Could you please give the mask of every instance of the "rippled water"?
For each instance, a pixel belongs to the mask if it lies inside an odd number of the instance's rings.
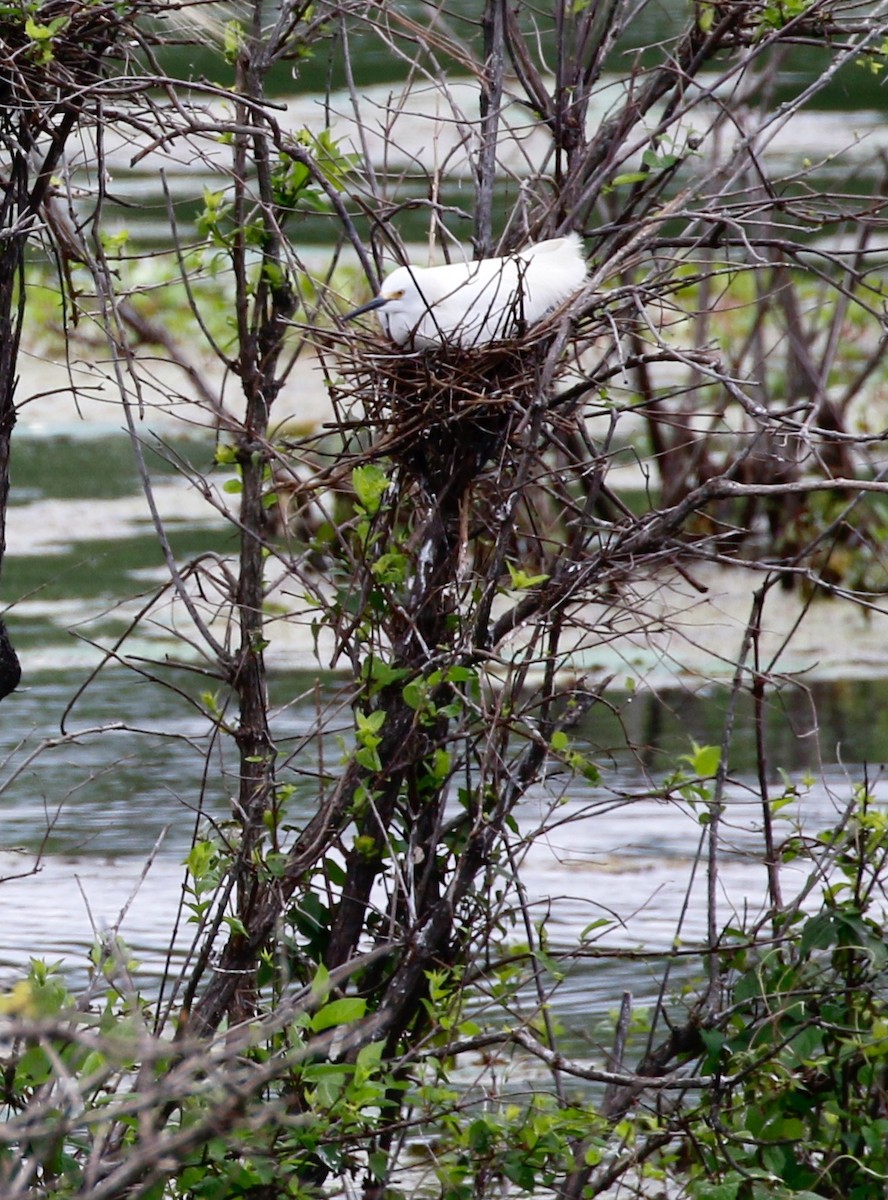
[[[199,823],[228,817],[233,757],[215,758],[208,783],[201,777],[209,725],[180,694],[147,682],[137,671],[112,666],[91,679],[100,646],[113,643],[164,569],[123,439],[31,438],[19,443],[4,588],[13,605],[8,619],[25,666],[23,688],[0,706],[2,805],[2,895],[8,915],[0,934],[0,982],[7,982],[31,955],[61,961],[74,978],[83,977],[94,938],[117,928],[142,962],[149,982],[163,969],[181,895],[182,862]],[[573,785],[555,812],[556,826],[527,852],[521,875],[554,952],[568,951],[591,923],[606,918],[610,924],[590,935],[590,955],[609,949],[666,953],[676,937],[691,949],[705,938],[705,868],[696,858],[702,830],[692,809],[649,800],[650,789],[692,745],[720,742],[725,692],[709,681],[747,609],[747,598],[726,592],[695,603],[686,619],[688,640],[680,645],[609,647],[639,681],[635,695],[612,688],[608,695],[619,714],[597,705],[579,732],[603,769],[603,788]],[[865,679],[782,686],[768,694],[767,719],[773,766],[812,780],[800,804],[784,811],[784,828],[798,816],[811,831],[826,825],[848,800],[865,764],[878,797],[888,736],[888,661],[883,614],[870,613],[866,626],[843,626],[828,603],[811,613],[801,666],[850,663],[866,649]],[[754,780],[747,780],[754,752],[752,713],[741,704],[732,752],[733,779],[725,818],[726,852],[721,867],[721,923],[759,911],[765,886]],[[559,1013],[582,1029],[583,1014],[607,1012],[627,987],[641,1000],[656,991],[658,960],[589,958],[571,969],[555,994]],[[275,735],[285,758],[314,718],[308,701],[318,673],[292,670],[311,660],[311,638],[299,627],[271,645],[272,698],[276,706]],[[176,555],[234,550],[230,527],[158,459],[154,463],[159,506],[168,517]],[[126,653],[156,660],[175,644],[163,628],[149,629]],[[529,797],[518,815],[523,835],[536,828],[551,801],[541,789]],[[673,655],[697,665],[678,686],[667,686]],[[778,597],[773,636],[794,619],[793,601]],[[297,791],[294,821],[311,814],[314,794]],[[212,444],[198,440],[186,448],[195,461],[211,462]],[[187,923],[174,950],[179,958],[189,946]],[[797,883],[796,868],[786,867],[787,885]]]
[[[200,823],[226,820],[233,783],[219,770],[204,787],[201,754],[207,723],[187,713],[176,694],[146,684],[130,672],[115,668],[97,677],[67,721],[71,734],[113,722],[125,726],[110,734],[81,733],[56,745],[60,716],[85,673],[79,668],[35,669],[25,653],[28,687],[0,709],[7,775],[21,771],[3,790],[4,852],[0,861],[5,912],[15,914],[0,934],[0,979],[6,983],[33,955],[62,962],[74,979],[84,977],[90,947],[98,936],[118,931],[143,964],[146,986],[162,972],[181,896],[184,856]],[[699,814],[686,805],[652,800],[649,792],[675,754],[718,733],[724,696],[715,688],[699,696],[680,691],[621,698],[623,711],[649,762],[644,767],[630,754],[615,757],[612,718],[590,719],[582,734],[604,767],[603,788],[575,784],[553,807],[551,790],[536,789],[520,808],[515,847],[534,922],[543,923],[551,954],[570,952],[594,922],[608,922],[587,935],[588,958],[574,965],[557,988],[555,1003],[562,1020],[582,1031],[584,1016],[609,1012],[625,988],[641,1003],[655,995],[661,959],[677,942],[691,950],[705,941],[706,879]],[[745,774],[749,760],[750,716],[740,713],[735,774],[726,799],[719,925],[756,917],[764,901],[766,877],[761,858],[761,816],[755,781]],[[870,761],[869,774],[877,796],[882,788],[876,759],[885,752],[881,729],[861,716],[888,708],[884,683],[819,686],[822,712],[839,714],[855,731],[849,742],[838,725],[821,725],[821,741]],[[777,837],[788,835],[797,821],[813,832],[829,824],[849,800],[862,767],[818,766],[800,801],[781,812]],[[307,728],[313,712],[284,702],[306,690],[310,677],[278,673],[271,688],[281,713],[275,730],[283,747]],[[816,764],[814,743],[794,735],[785,708],[772,706],[773,739],[792,752],[780,764],[800,778]],[[297,823],[313,811],[312,792],[298,793],[291,819]],[[783,868],[788,891],[804,883],[804,870],[792,865]],[[173,957],[179,961],[189,946],[189,927],[183,924]],[[595,958],[605,950],[645,953],[640,959]],[[677,980],[700,969],[694,955],[674,972]],[[545,823],[550,831],[527,847],[524,838]],[[43,742],[46,748],[22,769],[22,756]]]

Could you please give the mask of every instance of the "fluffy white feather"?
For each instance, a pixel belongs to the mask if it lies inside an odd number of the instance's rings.
[[[576,233],[531,245],[511,256],[426,268],[411,266],[398,267],[387,276],[376,299],[349,314],[347,319],[374,310],[386,333],[399,345],[420,349],[445,345],[470,348],[511,336],[523,326],[538,322],[546,313],[578,291],[587,279],[587,269],[580,237]]]

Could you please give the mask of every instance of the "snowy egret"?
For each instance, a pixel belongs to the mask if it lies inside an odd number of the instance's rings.
[[[387,276],[377,297],[345,316],[346,321],[373,310],[389,337],[399,345],[421,349],[441,346],[474,347],[514,335],[524,326],[540,320],[546,313],[580,289],[586,279],[587,269],[580,236],[574,232],[564,237],[542,241],[509,256],[431,267],[400,266]]]

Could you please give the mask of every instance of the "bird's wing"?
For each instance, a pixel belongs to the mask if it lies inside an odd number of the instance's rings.
[[[547,311],[578,291],[587,279],[587,264],[583,254],[582,242],[577,234],[571,234],[563,238],[549,240],[527,249],[537,251],[528,257],[525,251],[522,256],[525,263],[524,280],[534,320],[539,319]]]
[[[565,258],[572,256],[583,257],[583,245],[581,237],[574,231],[562,237],[549,239],[527,246],[518,252],[518,257],[528,260],[542,256],[551,256],[561,253]]]

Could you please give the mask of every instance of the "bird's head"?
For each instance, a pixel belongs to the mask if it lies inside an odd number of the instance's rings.
[[[349,321],[367,313],[391,304],[397,305],[403,298],[405,294],[404,289],[391,289],[387,286],[377,296],[368,302],[344,315],[343,320]]]
[[[346,314],[343,319],[350,320],[372,311],[376,311],[380,321],[393,340],[402,344],[408,338],[409,332],[415,329],[429,311],[434,298],[425,296],[418,280],[421,268],[398,267],[392,272],[383,283],[378,295],[367,303]]]

